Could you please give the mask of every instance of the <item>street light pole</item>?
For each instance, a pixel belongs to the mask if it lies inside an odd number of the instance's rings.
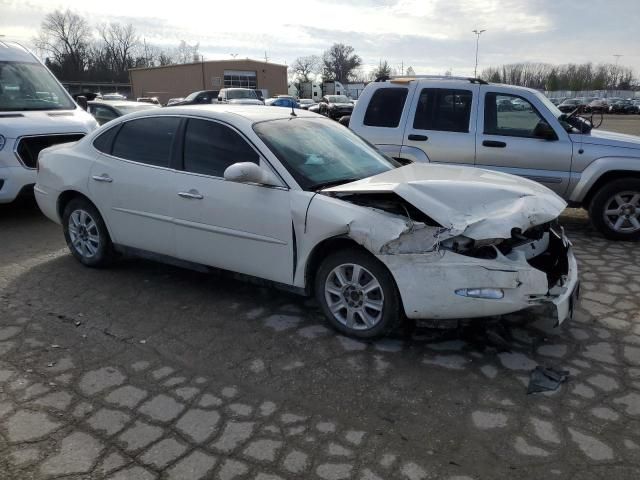
[[[475,61],[474,74],[474,78],[477,78],[478,54],[479,44],[479,39],[481,34],[487,30],[485,29],[480,30],[476,29],[475,28],[472,32],[476,35],[476,44]]]

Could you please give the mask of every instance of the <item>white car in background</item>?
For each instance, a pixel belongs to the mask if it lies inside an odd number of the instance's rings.
[[[188,265],[213,267],[267,280],[286,289],[315,296],[330,323],[343,333],[362,338],[384,335],[405,318],[467,318],[504,314],[543,304],[555,305],[558,322],[570,317],[577,292],[577,269],[571,246],[555,220],[567,204],[541,184],[502,173],[466,167],[419,164],[401,166],[334,121],[299,109],[294,115],[283,108],[215,105],[142,111],[116,119],[76,144],[54,147],[42,152],[35,198],[45,215],[62,226],[71,253],[85,266],[105,267],[119,251]]]
[[[29,51],[17,43],[0,39],[0,204],[13,202],[19,195],[31,192],[36,180],[38,156],[41,150],[54,144],[77,141],[98,126],[95,119],[76,104],[64,88],[47,68]]]

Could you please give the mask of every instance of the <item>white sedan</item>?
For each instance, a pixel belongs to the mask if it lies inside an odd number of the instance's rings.
[[[506,174],[467,167],[415,164],[400,167],[343,126],[315,114],[272,107],[209,105],[144,111],[118,118],[78,142],[51,147],[41,153],[35,193],[40,208],[50,219],[61,224],[71,253],[87,267],[103,267],[120,254],[139,254],[184,265],[214,267],[266,280],[274,285],[316,297],[329,322],[343,333],[362,338],[384,335],[406,318],[467,318],[504,314],[547,303],[555,307],[559,322],[569,317],[577,291],[577,269],[571,247],[555,220],[566,205],[560,197],[537,183]]]

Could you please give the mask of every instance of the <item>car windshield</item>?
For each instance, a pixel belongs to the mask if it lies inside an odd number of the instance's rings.
[[[0,61],[0,111],[56,110],[67,109],[75,109],[76,105],[65,90],[58,84],[52,74],[42,65],[37,63]]]
[[[227,91],[227,99],[258,99],[256,94],[253,90],[245,89],[231,89]]]
[[[254,124],[253,129],[260,138],[275,155],[304,190],[316,190],[333,185],[350,182],[375,175],[396,168],[395,164],[362,139],[338,123],[324,119],[298,118],[271,120]]]
[[[350,103],[350,99],[347,97],[343,95],[330,95],[332,96],[327,96],[328,101],[331,103]]]

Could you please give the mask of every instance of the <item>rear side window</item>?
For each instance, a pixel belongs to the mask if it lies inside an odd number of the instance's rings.
[[[256,152],[237,132],[222,124],[205,120],[189,119],[185,133],[184,148],[184,169],[189,172],[219,177],[223,177],[225,169],[234,163],[243,162],[259,163],[259,158]]]
[[[129,121],[122,125],[113,145],[113,155],[122,158],[155,166],[168,167],[174,140],[180,120],[179,118],[166,116],[145,118]]]
[[[440,131],[461,132],[468,133],[469,129],[470,116],[473,96],[472,92],[468,90],[454,89],[448,89],[426,88],[421,91],[416,108],[413,129]]]
[[[100,135],[94,140],[93,145],[96,149],[103,153],[107,154],[111,154],[112,150],[113,142],[119,129],[119,125],[109,129],[105,132]]]
[[[363,124],[369,126],[393,128],[398,127],[408,92],[408,88],[379,88],[372,96],[366,111]]]

